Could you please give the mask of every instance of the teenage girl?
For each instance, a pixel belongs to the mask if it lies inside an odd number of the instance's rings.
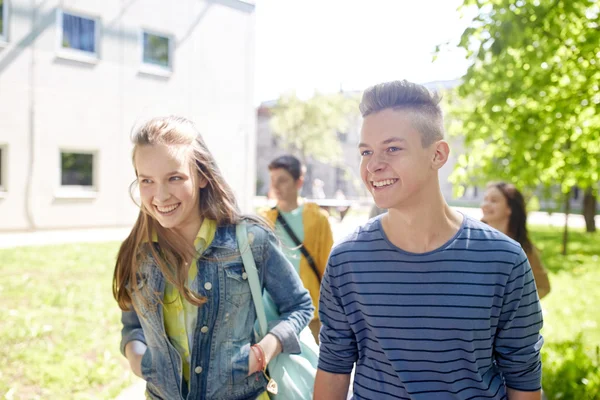
[[[259,221],[240,215],[232,189],[225,181],[205,143],[192,122],[180,117],[153,118],[134,133],[133,161],[141,200],[140,213],[130,234],[120,247],[113,277],[113,294],[123,312],[121,350],[130,363],[132,371],[146,381],[146,397],[153,399],[255,399],[264,392],[268,381],[264,370],[269,361],[281,352],[300,353],[299,334],[312,318],[313,308],[310,297],[297,274],[280,250],[278,242],[271,231]],[[270,332],[256,344],[254,330],[256,316],[246,272],[239,251],[252,251],[263,288],[269,292],[279,309],[280,319],[270,325]],[[248,221],[249,249],[238,249],[235,226],[243,221]]]

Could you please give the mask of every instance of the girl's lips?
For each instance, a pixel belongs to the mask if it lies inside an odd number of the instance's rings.
[[[177,204],[166,206],[156,206],[155,204],[155,208],[160,214],[164,215],[167,215],[172,213],[177,209],[178,209],[181,203],[177,203]]]

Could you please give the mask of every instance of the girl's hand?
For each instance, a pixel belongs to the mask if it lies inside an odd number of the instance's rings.
[[[250,348],[249,359],[249,363],[248,376],[252,375],[257,372],[259,372],[259,368],[260,368],[255,352],[251,349]]]
[[[267,366],[269,362],[280,353],[282,348],[280,343],[278,339],[273,335],[269,333],[258,343],[262,348],[264,352],[265,357]],[[250,348],[249,361],[249,371],[248,375],[251,375],[255,373],[260,371],[260,366],[258,361],[257,356],[254,351]]]
[[[143,343],[136,340],[127,343],[125,350],[127,360],[128,359],[132,372],[137,376],[143,379],[141,368],[141,361],[144,354],[147,350],[147,346]]]

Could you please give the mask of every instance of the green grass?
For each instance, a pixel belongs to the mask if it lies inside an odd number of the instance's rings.
[[[551,293],[542,300],[544,316],[544,327],[542,331],[545,341],[543,349],[544,373],[543,383],[546,394],[549,400],[559,399],[592,400],[600,399],[600,352],[600,233],[587,234],[581,230],[571,230],[567,256],[561,256],[562,242],[562,229],[535,226],[530,228],[533,242],[541,250],[543,263],[548,271],[551,284]]]
[[[116,397],[120,391],[132,382],[127,362],[118,351],[120,335],[120,313],[111,293],[111,280],[118,243],[102,244],[78,244],[8,249],[0,250],[0,339],[0,397],[8,399],[109,399]]]
[[[587,234],[582,231],[570,231],[570,238],[567,256],[561,256],[562,242],[562,230],[557,228],[535,227],[531,230],[532,240],[541,252],[544,265],[550,274],[551,286],[551,293],[542,301],[543,305],[545,325],[543,333],[547,341],[556,342],[574,339],[577,334],[581,333],[583,341],[591,346],[600,344],[600,237],[599,233]],[[595,351],[595,347],[589,350]]]
[[[120,313],[111,293],[111,282],[117,243],[79,244],[9,249],[0,249],[0,390],[0,396],[7,399],[112,399],[133,380],[126,361],[119,353]],[[570,254],[564,258],[561,254],[561,229],[531,226],[532,240],[542,252],[542,258],[550,276],[552,291],[543,301],[545,324],[542,332],[546,342],[543,349],[544,361],[544,386],[549,400],[564,399],[590,400],[600,398],[600,375],[596,349],[600,344],[600,234],[590,235],[580,231],[571,231]]]

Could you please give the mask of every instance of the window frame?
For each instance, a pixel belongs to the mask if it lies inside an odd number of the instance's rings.
[[[57,176],[58,189],[55,193],[54,198],[95,198],[99,190],[98,187],[98,181],[99,175],[98,170],[99,162],[98,160],[100,151],[80,148],[60,147],[58,153],[58,178]],[[63,153],[92,155],[92,185],[63,185],[62,180],[63,171],[62,166],[62,157]]]
[[[172,74],[173,70],[174,44],[175,36],[172,34],[142,27],[139,32],[140,62],[139,70],[143,73],[161,76],[168,77]],[[148,34],[162,37],[168,39],[168,66],[163,66],[145,62],[144,57],[145,48],[144,47],[144,34]]]
[[[57,8],[56,13],[56,52],[58,57],[61,58],[89,63],[93,64],[97,63],[100,58],[100,26],[101,20],[99,16],[88,14],[84,12],[74,11],[69,9]],[[63,47],[64,28],[63,23],[64,14],[94,21],[94,53],[76,49]]]
[[[8,145],[5,143],[0,143],[0,198],[4,198],[8,190],[7,178],[8,156]]]
[[[9,0],[3,0],[1,7],[3,8],[2,17],[2,31],[0,31],[0,46],[4,47],[4,45],[8,44],[9,40],[9,33],[8,35],[9,27],[9,15],[10,9]]]

